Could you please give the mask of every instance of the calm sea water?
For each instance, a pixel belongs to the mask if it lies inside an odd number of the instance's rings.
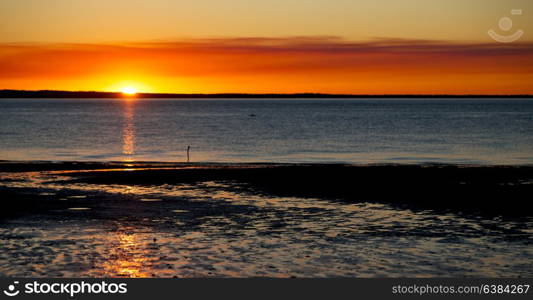
[[[235,99],[221,100],[137,99],[133,100],[107,99],[0,99],[0,160],[159,161],[186,161],[186,146],[191,146],[190,159],[194,162],[337,162],[360,163],[421,163],[425,162],[499,164],[533,164],[533,101],[529,99],[362,99],[353,100],[307,99],[284,100],[280,99],[259,100]]]

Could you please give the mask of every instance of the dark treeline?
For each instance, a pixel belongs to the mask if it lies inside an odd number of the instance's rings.
[[[119,92],[74,91],[40,90],[36,91],[20,90],[0,90],[0,98],[122,98],[126,97],[145,98],[531,98],[533,95],[447,95],[443,94],[435,95],[410,95],[406,94],[400,95],[382,95],[344,94],[303,93],[285,94],[278,94],[274,93],[268,94],[225,93],[203,94],[187,94],[165,93],[139,93],[134,96],[126,96]]]

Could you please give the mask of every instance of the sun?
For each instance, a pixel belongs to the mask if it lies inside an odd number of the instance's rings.
[[[136,89],[133,87],[125,87],[121,89],[121,92],[125,95],[127,95],[132,96],[137,94],[137,89]]]

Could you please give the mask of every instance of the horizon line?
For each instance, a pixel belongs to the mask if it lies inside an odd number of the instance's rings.
[[[60,98],[140,98],[148,97],[159,98],[174,98],[178,97],[185,98],[201,98],[205,97],[220,98],[224,97],[251,98],[264,98],[269,97],[292,98],[299,97],[322,98],[392,98],[396,97],[403,98],[408,97],[417,98],[421,97],[442,98],[459,98],[463,97],[472,98],[480,98],[485,97],[494,98],[498,97],[503,98],[532,98],[533,94],[376,94],[357,94],[306,92],[286,93],[278,93],[274,92],[268,93],[243,93],[233,92],[211,93],[172,93],[164,92],[160,93],[146,92],[138,92],[134,95],[124,95],[124,93],[116,91],[89,91],[47,90],[48,89],[34,90],[0,89],[0,98],[51,98],[55,97]]]

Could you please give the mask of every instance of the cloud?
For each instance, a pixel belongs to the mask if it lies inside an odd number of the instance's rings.
[[[235,78],[255,76],[266,79],[279,78],[293,79],[299,77],[320,77],[324,87],[329,79],[334,86],[338,80],[361,80],[365,78],[386,81],[403,79],[406,84],[412,84],[416,76],[422,76],[426,80],[431,79],[438,80],[444,75],[471,75],[473,82],[492,76],[503,75],[511,84],[513,79],[509,74],[531,77],[533,73],[533,43],[502,44],[498,43],[463,43],[440,41],[392,39],[381,38],[363,42],[348,41],[338,37],[319,36],[315,37],[298,37],[266,38],[262,37],[195,39],[172,41],[135,42],[116,44],[0,44],[0,88],[3,79],[25,79],[29,80],[100,76],[125,72],[141,73],[147,76],[205,78],[227,82]]]

